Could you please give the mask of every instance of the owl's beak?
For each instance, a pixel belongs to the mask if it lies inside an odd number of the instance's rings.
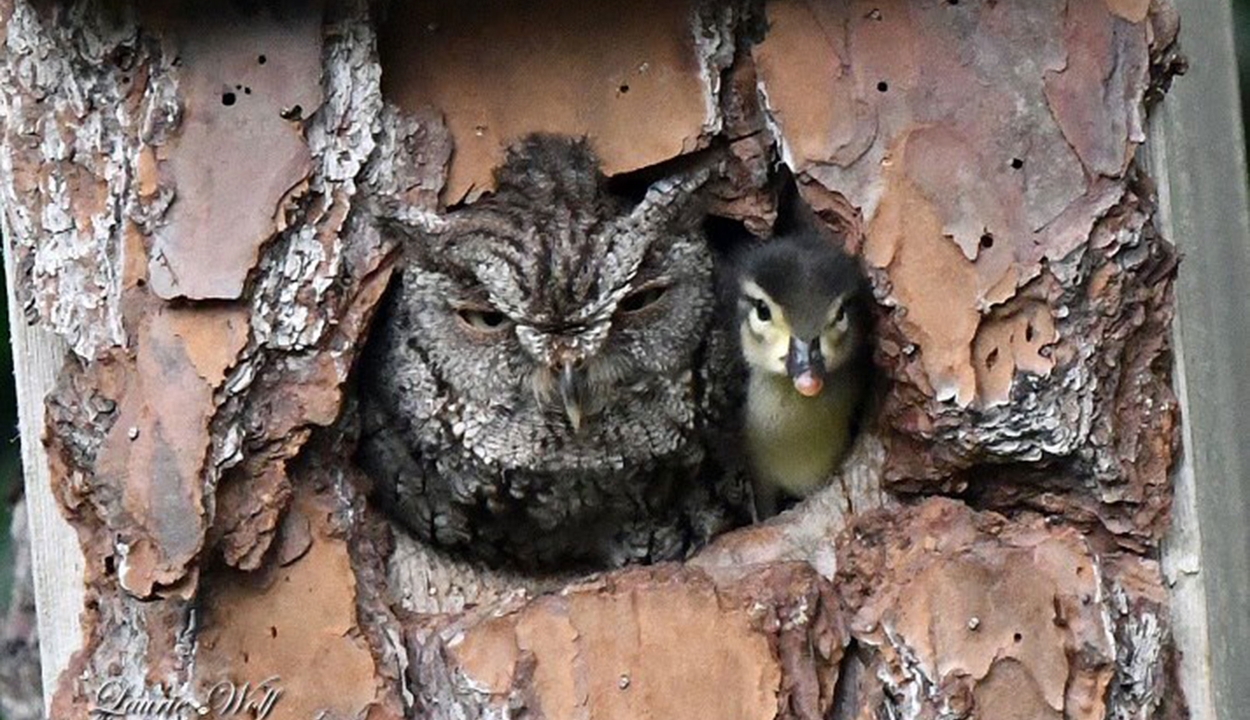
[[[822,391],[825,372],[825,366],[818,337],[809,343],[791,336],[785,365],[787,373],[792,380],[796,391],[806,397],[815,397]]]
[[[564,410],[574,433],[579,433],[583,417],[583,385],[576,364],[571,360],[566,360],[561,363],[558,386]]]

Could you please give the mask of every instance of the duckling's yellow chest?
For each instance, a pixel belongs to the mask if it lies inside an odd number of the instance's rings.
[[[747,449],[756,482],[779,488],[791,495],[801,497],[808,495],[827,481],[843,457],[850,440],[851,425],[861,390],[854,378],[845,373],[834,373],[817,397],[805,397],[796,391],[791,380],[784,376],[752,376],[748,390],[746,418]]]

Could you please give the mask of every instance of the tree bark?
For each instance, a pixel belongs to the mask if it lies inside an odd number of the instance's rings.
[[[361,2],[216,7],[0,1],[5,48],[0,58],[0,201],[15,292],[32,323],[62,339],[69,351],[45,415],[51,484],[86,557],[82,649],[60,676],[51,715],[87,718],[108,683],[205,700],[220,680],[280,685],[273,717],[894,717],[1183,718],[1158,553],[1171,498],[1169,471],[1177,451],[1169,337],[1176,255],[1154,229],[1152,185],[1135,160],[1148,102],[1158,99],[1176,68],[1176,18],[1164,2],[977,3],[649,2],[628,11],[557,0],[522,6],[416,2],[390,9]],[[725,154],[713,212],[764,235],[776,216],[774,156],[792,173],[803,200],[864,259],[876,299],[877,400],[845,468],[827,489],[778,518],[725,535],[688,561],[586,577],[524,577],[472,567],[402,535],[367,500],[369,480],[354,468],[350,368],[397,259],[379,219],[422,222],[485,191],[507,140],[534,131],[589,135],[609,174],[622,174],[704,151]]]

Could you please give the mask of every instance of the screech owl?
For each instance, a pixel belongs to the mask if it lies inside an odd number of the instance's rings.
[[[433,230],[408,231],[399,277],[379,314],[359,375],[362,434],[358,461],[373,478],[385,506],[423,539],[494,564],[506,563],[528,569],[599,567],[672,559],[743,518],[745,499],[733,479],[709,463],[708,436],[731,413],[713,385],[711,367],[734,351],[713,320],[713,254],[703,233],[697,199],[708,169],[656,182],[637,203],[609,192],[595,156],[583,140],[541,135],[527,138],[509,149],[492,194],[444,217]]]

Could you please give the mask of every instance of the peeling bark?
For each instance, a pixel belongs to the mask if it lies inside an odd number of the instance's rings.
[[[615,573],[566,586],[561,592],[529,602],[522,596],[436,627],[417,625],[409,642],[421,649],[410,671],[412,685],[418,689],[417,716],[435,718],[531,713],[541,717],[679,717],[696,713],[712,717],[770,717],[823,718],[830,706],[846,635],[828,583],[804,564],[779,563],[718,580],[696,570],[667,565]]]
[[[204,696],[216,681],[281,676],[285,691],[275,716],[876,718],[881,717],[1182,718],[1157,547],[1168,520],[1178,410],[1170,388],[1173,251],[1154,229],[1152,189],[1135,162],[1147,102],[1157,100],[1177,68],[1175,17],[1165,5],[1134,0],[1021,3],[864,2],[656,3],[629,13],[554,0],[524,6],[414,3],[382,13],[368,3],[284,4],[248,9],[0,2],[0,208],[26,317],[62,337],[72,353],[47,404],[47,437],[56,492],[87,556],[84,647],[62,678],[51,714],[86,718],[108,679]],[[844,468],[829,487],[780,517],[723,536],[688,561],[586,577],[525,577],[473,567],[398,533],[368,500],[369,480],[353,467],[352,363],[398,256],[376,225],[389,217],[419,225],[489,190],[489,175],[510,139],[534,131],[587,134],[611,175],[646,169],[713,146],[726,157],[710,211],[765,237],[778,217],[779,162],[793,175],[803,202],[865,260],[876,297],[877,403]]]
[[[1009,524],[1004,517],[977,513],[949,500],[930,500],[914,509],[862,516],[840,544],[839,571],[852,628],[871,672],[885,679],[886,694],[881,707],[891,707],[901,717],[968,716],[975,708],[979,717],[1002,717],[1009,708],[1020,717],[1105,718],[1103,699],[1114,671],[1114,653],[1101,585],[1102,568],[1078,533],[1069,528],[1049,528],[1041,518]]]
[[[608,175],[640,169],[706,146],[723,125],[719,107],[722,74],[734,56],[737,3],[649,0],[624,13],[612,5],[589,5],[571,0],[551,0],[519,6],[505,1],[467,7],[433,1],[395,4],[382,27],[381,45],[385,96],[408,113],[433,108],[444,115],[456,149],[442,197],[449,206],[491,190],[493,169],[503,161],[503,148],[524,134],[538,132],[589,135]]]

